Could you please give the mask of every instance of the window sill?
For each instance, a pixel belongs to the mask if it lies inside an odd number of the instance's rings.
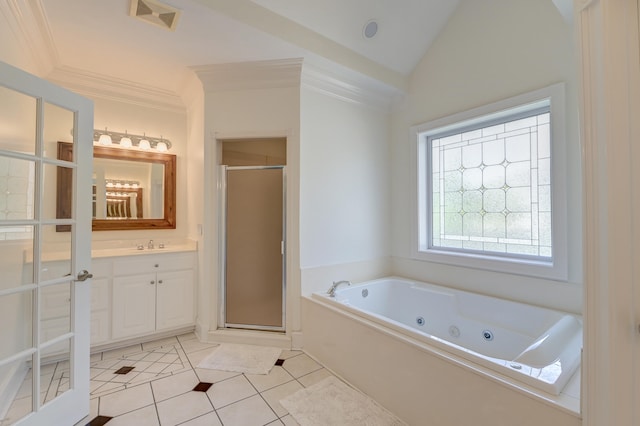
[[[553,261],[539,261],[528,259],[522,259],[467,253],[435,249],[427,250],[415,250],[412,256],[415,260],[425,261],[450,265],[464,268],[484,270],[553,280],[558,281],[566,282],[568,278],[568,273],[566,265],[554,264]]]

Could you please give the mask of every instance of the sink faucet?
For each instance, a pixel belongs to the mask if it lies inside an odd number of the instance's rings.
[[[154,243],[152,239],[150,241],[149,239],[148,246],[147,244],[148,249],[154,249]]]
[[[335,297],[335,293],[337,289],[338,286],[342,284],[347,284],[349,287],[351,284],[351,282],[346,280],[342,280],[340,281],[334,281],[332,285],[328,291],[327,290],[327,294],[331,297]]]

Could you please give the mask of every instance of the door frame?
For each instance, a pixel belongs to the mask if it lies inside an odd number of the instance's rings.
[[[218,232],[219,242],[220,263],[219,268],[220,273],[219,280],[220,284],[219,289],[218,324],[225,329],[240,329],[285,332],[286,328],[287,258],[286,254],[287,240],[286,218],[287,195],[287,181],[286,166],[282,165],[264,166],[231,166],[221,165],[219,169],[219,174],[218,178],[220,197],[219,234]],[[282,169],[282,241],[281,245],[282,265],[282,327],[277,327],[256,325],[234,324],[226,322],[226,268],[227,252],[226,248],[227,236],[226,228],[227,224],[227,172],[230,170],[263,170],[266,169]]]
[[[574,17],[580,68],[580,103],[584,200],[583,204],[584,218],[584,360],[582,366],[582,404],[583,426],[640,424],[640,411],[638,400],[640,393],[640,276],[640,173],[637,165],[640,161],[640,123],[637,119],[640,111],[640,1],[574,0]]]

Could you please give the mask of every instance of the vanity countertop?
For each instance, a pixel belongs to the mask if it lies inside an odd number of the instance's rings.
[[[127,256],[152,255],[159,254],[180,252],[197,251],[197,245],[195,241],[191,243],[169,244],[162,248],[156,247],[152,249],[148,249],[145,245],[141,250],[135,247],[119,248],[104,248],[92,249],[91,254],[92,258],[116,257]]]
[[[111,244],[96,244],[96,246],[92,247],[91,254],[92,259],[115,257],[123,257],[147,255],[156,255],[166,253],[188,252],[197,251],[197,242],[193,240],[181,240],[174,243],[165,243],[164,248],[158,248],[159,243],[155,243],[153,249],[148,249],[146,244],[142,250],[137,249],[137,244],[128,244],[119,246]],[[69,252],[60,250],[62,251],[46,251],[42,253],[42,261],[47,262],[69,260]],[[29,250],[25,250],[24,257],[25,263],[32,263],[33,259],[33,253]]]

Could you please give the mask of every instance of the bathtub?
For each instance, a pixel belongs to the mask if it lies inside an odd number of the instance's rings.
[[[559,394],[580,365],[582,342],[582,325],[580,317],[562,312],[404,279],[391,277],[350,286],[341,286],[332,298],[324,293],[313,293],[312,299],[369,320],[393,333],[398,333],[494,371],[502,375],[553,395]]]

